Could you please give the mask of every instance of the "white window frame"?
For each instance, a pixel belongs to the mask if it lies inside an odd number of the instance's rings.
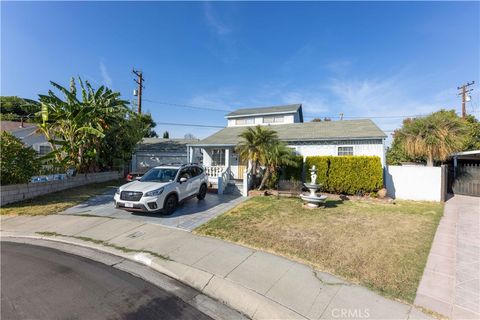
[[[354,154],[354,146],[352,145],[343,145],[341,146],[337,146],[337,156],[353,156]],[[352,150],[352,154],[340,154],[340,148],[351,148]],[[346,151],[342,151],[342,153],[344,152]]]
[[[255,122],[255,118],[247,117],[248,118],[243,118],[235,119],[235,124],[238,125],[245,125],[254,124]]]
[[[281,123],[285,122],[285,116],[277,116],[274,115],[270,116],[264,116],[263,119],[263,123]],[[270,120],[267,120],[268,119]]]
[[[226,160],[225,162],[226,153],[225,149],[219,148],[214,148],[216,149],[212,149],[211,158],[212,167],[213,166],[225,166]],[[219,155],[219,159],[214,159],[214,155]],[[223,164],[222,162],[223,159]],[[218,160],[220,161],[217,161]]]

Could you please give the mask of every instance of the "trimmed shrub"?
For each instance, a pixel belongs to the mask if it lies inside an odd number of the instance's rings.
[[[383,187],[383,171],[380,158],[375,156],[317,156],[315,157],[307,157],[306,161],[307,167],[307,181],[309,181],[308,176],[308,170],[314,164],[317,168],[317,183],[322,184],[322,190],[328,192],[349,194],[353,195],[358,194],[363,194],[377,191]]]
[[[30,181],[30,178],[38,173],[41,165],[39,160],[37,158],[37,153],[31,148],[24,145],[21,140],[5,131],[1,133],[0,140],[0,151],[1,185],[26,183]]]

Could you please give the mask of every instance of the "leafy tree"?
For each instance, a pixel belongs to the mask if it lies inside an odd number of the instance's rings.
[[[125,158],[124,153],[130,151],[121,142],[125,139],[131,146],[131,140],[139,140],[137,132],[145,135],[147,126],[144,118],[138,118],[127,106],[128,102],[119,98],[121,94],[103,86],[95,90],[87,81],[83,82],[79,77],[80,91],[78,95],[75,79],[71,78],[69,90],[54,82],[51,82],[52,86],[65,96],[63,100],[50,89],[47,95],[39,95],[42,111],[38,113],[36,119],[40,125],[40,130],[47,138],[53,149],[51,156],[55,157],[58,162],[66,167],[73,166],[81,172],[95,171],[100,169],[101,165],[111,164],[114,158],[121,154],[121,158]],[[137,128],[131,126],[137,124]]]
[[[0,149],[1,185],[24,183],[29,182],[32,176],[36,175],[39,171],[41,166],[40,162],[37,157],[37,153],[31,148],[24,145],[19,139],[7,132],[2,132],[0,138]]]
[[[411,158],[426,157],[428,167],[434,165],[434,160],[441,161],[446,160],[451,153],[461,151],[465,143],[468,130],[464,121],[456,115],[455,110],[446,111],[445,109],[431,114],[428,117],[409,119],[404,120],[402,128],[398,130],[394,133],[394,137],[402,147],[406,154]]]
[[[119,117],[117,121],[111,124],[108,130],[106,130],[99,153],[98,165],[103,168],[115,168],[130,160],[135,148],[137,144],[146,134],[150,129],[149,125],[146,125],[142,115],[131,111],[127,111],[124,117]]]
[[[467,131],[465,143],[463,149],[464,151],[475,150],[480,150],[480,122],[472,115],[468,115],[465,120],[467,127]]]
[[[261,157],[261,161],[266,167],[261,183],[258,189],[260,190],[267,186],[272,188],[278,179],[278,172],[282,166],[288,166],[294,167],[298,166],[297,159],[292,149],[288,147],[284,143],[277,140],[270,144],[263,153]]]
[[[391,145],[387,150],[386,156],[388,165],[399,165],[403,162],[423,162],[425,161],[425,157],[412,157],[407,154],[401,143],[399,139],[394,139]]]
[[[163,134],[163,138],[165,139],[169,139],[169,132],[167,131],[166,130]]]
[[[278,137],[276,132],[267,127],[263,127],[259,125],[255,127],[249,127],[238,136],[242,139],[237,145],[236,150],[242,160],[246,160],[251,161],[252,165],[252,174],[254,178],[254,182],[257,172],[257,168],[264,156],[269,146],[278,140]]]
[[[33,100],[22,98],[15,96],[0,96],[0,111],[2,120],[13,120],[18,121],[23,117],[25,121],[28,121],[29,117],[34,117],[32,116],[40,110],[40,104]]]
[[[156,127],[156,123],[153,119],[150,113],[140,114],[140,119],[143,123],[142,127],[146,126],[150,129],[145,133],[144,137],[158,137],[158,135],[154,129]]]

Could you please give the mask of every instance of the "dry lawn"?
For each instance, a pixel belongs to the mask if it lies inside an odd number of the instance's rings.
[[[121,185],[123,182],[115,180],[107,182],[87,185],[61,191],[41,196],[20,202],[9,204],[0,208],[0,215],[46,215],[55,214],[75,205],[79,204],[89,199],[90,197],[101,194],[114,187]]]
[[[327,208],[312,210],[302,208],[300,200],[295,198],[255,197],[195,230],[199,234],[217,237],[284,255],[310,264],[321,270],[333,273],[353,282],[359,283],[389,297],[393,297],[412,303],[423,272],[436,228],[443,212],[442,203],[398,201],[394,203],[381,203],[364,200],[356,201],[331,200],[327,202]]]

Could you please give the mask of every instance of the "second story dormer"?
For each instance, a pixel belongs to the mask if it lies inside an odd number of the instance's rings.
[[[291,105],[275,106],[269,107],[253,108],[239,109],[230,113],[225,116],[228,122],[228,127],[264,125],[274,125],[296,123],[302,123],[303,121],[302,104],[293,104]]]

